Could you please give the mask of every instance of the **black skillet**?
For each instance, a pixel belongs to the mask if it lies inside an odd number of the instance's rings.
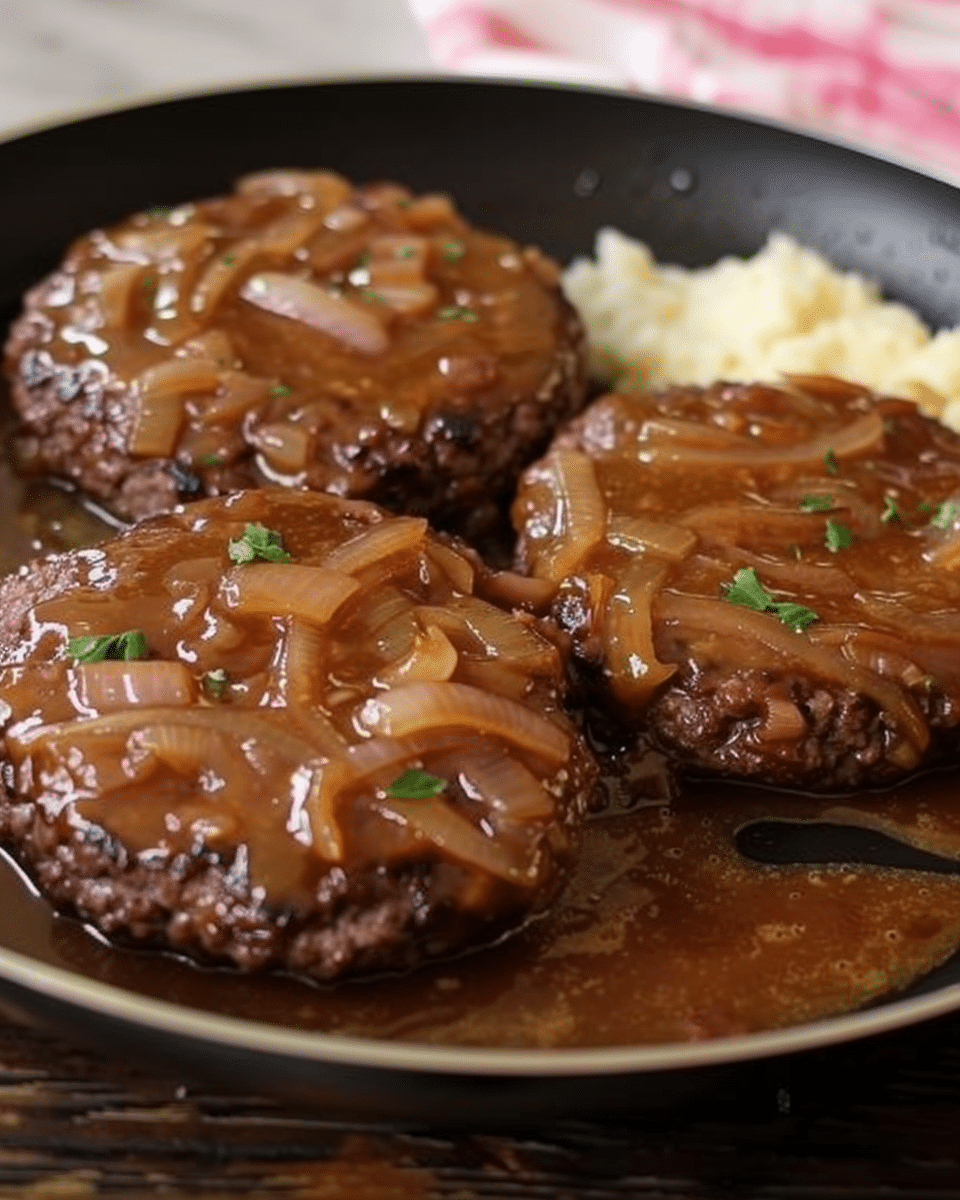
[[[544,247],[561,260],[590,250],[597,227],[610,224],[644,239],[661,260],[700,266],[729,253],[752,254],[775,228],[826,252],[838,265],[865,273],[936,326],[960,324],[960,191],[911,170],[774,126],[694,107],[599,91],[475,82],[404,80],[290,86],[170,101],[34,133],[0,145],[0,321],[9,320],[24,289],[54,265],[72,236],[135,210],[221,192],[243,171],[271,166],[323,165],[358,179],[397,178],[420,190],[449,190],[470,218]],[[910,995],[850,1016],[785,1030],[696,1044],[561,1051],[453,1049],[311,1034],[273,1024],[237,1020],[134,994],[24,954],[10,913],[0,917],[0,995],[7,1010],[109,1048],[175,1063],[194,1074],[202,1070],[263,1090],[308,1097],[336,1111],[413,1120],[528,1120],[577,1111],[650,1107],[713,1084],[727,1085],[743,1064],[875,1034],[960,1008],[957,963],[933,972]],[[831,852],[829,829],[807,858],[849,856],[849,846]]]

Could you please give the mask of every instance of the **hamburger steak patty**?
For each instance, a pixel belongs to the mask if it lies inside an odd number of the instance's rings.
[[[882,785],[957,753],[960,729],[960,437],[904,402],[829,377],[794,376],[783,386],[718,384],[708,388],[674,387],[648,395],[607,394],[569,425],[522,481],[514,509],[520,567],[558,585],[552,614],[572,636],[600,710],[650,739],[684,767],[816,791]]]
[[[519,469],[544,449],[556,425],[584,402],[583,336],[579,321],[559,291],[557,266],[538,252],[471,227],[440,194],[416,197],[398,184],[352,185],[332,172],[285,170],[247,176],[230,196],[140,214],[75,241],[59,269],[32,290],[6,344],[6,365],[21,422],[20,457],[26,468],[68,479],[122,518],[139,518],[170,510],[179,501],[270,482],[374,500],[472,535],[491,527],[512,494]]]
[[[326,980],[352,972],[406,968],[515,928],[549,900],[571,860],[596,768],[562,710],[563,672],[558,648],[523,611],[512,615],[477,595],[488,587],[523,595],[525,580],[485,576],[476,559],[428,532],[424,518],[395,518],[368,503],[272,488],[202,502],[147,522],[97,548],[49,556],[0,583],[0,665],[5,796],[0,804],[0,833],[49,898],[115,939],[158,946],[249,970],[283,968]]]

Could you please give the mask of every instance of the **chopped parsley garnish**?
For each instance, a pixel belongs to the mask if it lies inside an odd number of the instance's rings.
[[[839,470],[839,464],[833,448],[827,450],[825,457],[825,466],[828,473],[835,476]]]
[[[373,288],[368,287],[364,287],[359,290],[361,298],[369,303],[381,304],[385,303],[383,296]]]
[[[466,252],[465,246],[460,241],[451,240],[444,243],[442,252],[445,258],[450,261],[458,261],[462,259]]]
[[[120,633],[101,635],[79,635],[69,638],[67,651],[77,662],[82,663],[109,660],[123,660],[127,661],[147,659],[149,652],[144,633],[137,628]]]
[[[228,253],[222,256],[221,261],[224,265],[230,266],[235,265],[238,261],[237,255],[233,253]]]
[[[279,384],[272,387],[269,392],[270,397],[279,398],[289,395],[291,390],[287,385]]]
[[[929,523],[939,530],[948,530],[960,516],[960,504],[953,500],[947,500],[937,506]]]
[[[881,516],[881,520],[886,523],[895,520],[899,521],[904,524],[908,523],[908,515],[906,511],[896,498],[891,493],[887,493],[884,498],[884,510]]]
[[[228,556],[234,563],[245,564],[260,558],[276,562],[291,562],[293,558],[283,547],[281,534],[266,527],[259,523],[247,523],[242,537],[228,541]]]
[[[825,545],[832,552],[836,552],[843,548],[853,545],[855,538],[851,529],[843,522],[832,518],[826,520],[825,537]]]
[[[405,261],[409,261],[415,258],[418,252],[415,246],[409,245],[398,247],[395,252],[395,256],[398,260]]]
[[[223,465],[225,461],[224,454],[212,452],[203,455],[200,461],[202,466],[211,467],[215,467]]]
[[[467,307],[458,305],[452,305],[440,308],[437,313],[438,318],[444,320],[459,320],[471,322],[480,319],[476,311]]]
[[[149,219],[156,220],[167,216],[172,210],[172,206],[164,206],[153,206],[145,211],[145,216]]]
[[[156,291],[159,286],[159,279],[154,276],[149,276],[143,279],[142,284],[144,291],[149,292]]]
[[[420,768],[413,768],[406,771],[390,783],[385,790],[388,796],[404,799],[422,798],[439,794],[447,788],[447,782]]]
[[[202,682],[205,694],[211,699],[219,701],[223,698],[226,688],[229,683],[229,674],[225,668],[217,668],[205,672],[202,678]]]
[[[820,495],[809,495],[802,498],[799,503],[799,508],[805,512],[818,512],[831,510],[836,506],[834,501],[831,497]]]
[[[720,585],[724,600],[762,612],[770,613],[778,617],[782,622],[798,631],[819,620],[819,616],[812,610],[802,605],[789,602],[777,602],[758,579],[754,568],[746,567],[738,571],[731,582]]]

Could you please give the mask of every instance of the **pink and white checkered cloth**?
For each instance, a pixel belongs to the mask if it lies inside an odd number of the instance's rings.
[[[473,74],[603,83],[724,105],[776,117],[861,143],[960,177],[960,3],[955,0],[521,0],[410,0],[440,67]]]

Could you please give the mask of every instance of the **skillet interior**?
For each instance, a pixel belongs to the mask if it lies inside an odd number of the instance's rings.
[[[0,225],[5,233],[0,259],[0,318],[9,319],[26,287],[54,264],[72,236],[140,208],[222,191],[242,171],[273,165],[325,165],[357,179],[400,178],[419,190],[449,190],[470,218],[542,245],[561,260],[590,249],[596,228],[609,223],[648,241],[659,259],[699,266],[728,253],[752,254],[775,227],[827,252],[840,266],[865,272],[935,325],[960,324],[960,208],[956,189],[903,168],[782,129],[697,108],[597,91],[484,83],[413,80],[295,86],[171,101],[33,134],[0,146]],[[948,964],[917,985],[911,998],[816,1025],[698,1045],[545,1052],[428,1049],[318,1036],[183,1011],[80,979],[12,953],[0,927],[0,990],[17,1013],[50,1021],[70,1034],[102,1039],[247,1079],[255,1072],[264,1089],[291,1091],[342,1107],[395,1116],[489,1117],[500,1112],[507,1097],[512,1118],[622,1103],[659,1103],[725,1064],[826,1044],[904,1024],[960,1005],[957,967]]]

